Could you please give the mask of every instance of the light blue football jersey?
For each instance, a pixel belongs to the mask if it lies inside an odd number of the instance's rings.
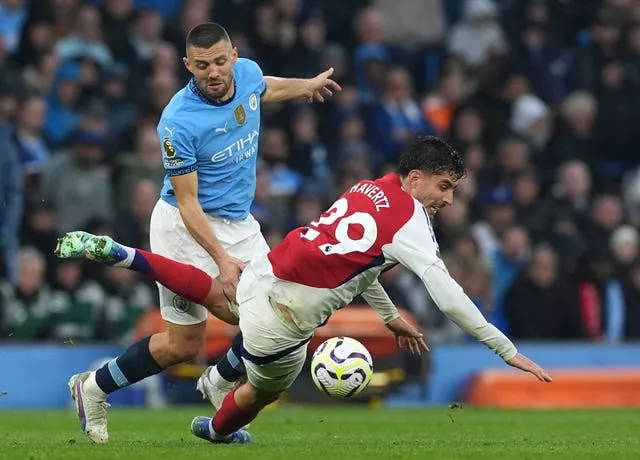
[[[232,220],[240,220],[247,217],[255,194],[257,157],[260,127],[260,99],[266,89],[262,72],[258,64],[248,59],[239,58],[234,67],[235,95],[228,101],[219,105],[206,98],[197,87],[193,79],[173,97],[163,111],[157,130],[161,142],[163,159],[166,173],[160,198],[173,206],[177,206],[177,200],[169,178],[197,171],[198,181],[198,197],[203,210],[208,214]]]

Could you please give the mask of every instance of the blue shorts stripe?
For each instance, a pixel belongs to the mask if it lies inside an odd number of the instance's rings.
[[[108,369],[115,383],[121,388],[130,385],[129,381],[125,376],[122,371],[119,367],[115,359],[108,362]]]
[[[301,347],[306,345],[310,341],[312,337],[309,338],[293,346],[271,355],[265,356],[257,356],[253,355],[246,350],[243,343],[240,351],[243,358],[257,365],[264,365],[269,364],[276,361],[281,358],[293,352]]]
[[[230,364],[233,369],[238,370],[244,369],[244,367],[240,360],[240,357],[237,356],[233,350],[234,349],[229,349],[226,356]]]

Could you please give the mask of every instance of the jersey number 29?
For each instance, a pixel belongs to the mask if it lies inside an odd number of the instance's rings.
[[[376,221],[370,214],[363,212],[356,212],[349,215],[345,216],[348,210],[348,202],[346,198],[340,198],[331,207],[327,212],[316,221],[311,222],[302,237],[310,241],[314,241],[321,233],[316,229],[321,226],[329,226],[338,221],[335,231],[335,235],[336,244],[326,243],[318,246],[321,251],[326,255],[330,255],[337,254],[342,255],[354,252],[366,252],[372,247],[377,239],[378,230]],[[360,238],[354,239],[349,236],[349,227],[352,225],[357,225],[363,228]]]

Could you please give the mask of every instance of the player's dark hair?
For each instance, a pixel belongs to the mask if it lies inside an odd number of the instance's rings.
[[[230,42],[229,36],[225,28],[216,23],[209,22],[200,24],[192,28],[189,32],[186,39],[186,46],[192,46],[198,48],[209,48],[215,44],[223,40]]]
[[[419,170],[431,175],[450,175],[457,180],[461,179],[466,174],[466,170],[462,156],[457,152],[455,148],[440,138],[433,136],[418,136],[411,140],[404,149],[400,156],[398,164],[398,173],[403,177],[407,176],[411,170]]]

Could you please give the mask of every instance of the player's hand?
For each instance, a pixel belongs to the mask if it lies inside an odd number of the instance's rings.
[[[314,101],[323,102],[325,97],[333,96],[334,92],[342,90],[341,86],[336,82],[330,78],[334,71],[333,67],[309,80],[310,84],[310,95],[306,97],[308,102],[311,103]]]
[[[219,280],[222,285],[223,291],[228,300],[234,303],[237,303],[236,298],[236,291],[240,276],[246,265],[241,260],[228,256],[218,263],[218,265],[220,272]]]
[[[418,331],[401,317],[398,317],[386,323],[386,327],[395,334],[397,344],[399,348],[408,350],[411,353],[415,355],[421,355],[421,349],[428,351],[430,350],[425,342],[423,334]]]
[[[536,377],[542,382],[552,382],[552,377],[541,367],[536,363],[525,356],[519,353],[517,353],[512,359],[506,362],[511,366],[532,374]]]

